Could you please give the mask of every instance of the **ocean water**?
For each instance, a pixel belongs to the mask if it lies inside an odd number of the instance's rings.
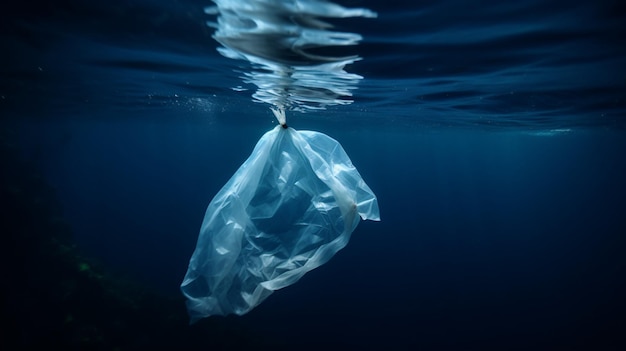
[[[76,349],[141,349],[161,347],[188,349],[360,349],[382,350],[623,349],[626,345],[626,235],[626,15],[619,1],[552,1],[334,1],[346,7],[375,10],[377,16],[324,19],[338,32],[360,34],[354,45],[318,49],[315,54],[339,57],[332,68],[295,71],[305,78],[285,81],[271,58],[290,60],[273,40],[256,49],[277,49],[262,62],[224,56],[224,42],[214,40],[216,13],[206,10],[211,1],[67,1],[13,4],[2,10],[0,26],[0,106],[3,148],[3,199],[8,243],[3,260],[6,318],[12,326],[4,343],[22,350],[47,344]],[[382,222],[361,221],[348,245],[326,264],[308,273],[297,284],[278,291],[246,316],[211,317],[189,327],[180,287],[208,203],[250,154],[259,137],[277,124],[269,105],[284,103],[291,128],[320,131],[339,141],[379,200]]]

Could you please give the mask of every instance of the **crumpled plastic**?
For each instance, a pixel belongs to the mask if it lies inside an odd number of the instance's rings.
[[[325,263],[346,244],[361,219],[380,220],[376,196],[364,181],[339,143],[326,135],[312,131],[299,131],[279,125],[261,138],[250,156],[209,204],[202,224],[196,248],[191,258],[181,289],[188,300],[187,307],[192,323],[201,318],[213,315],[246,314],[275,291],[295,283],[307,272]]]

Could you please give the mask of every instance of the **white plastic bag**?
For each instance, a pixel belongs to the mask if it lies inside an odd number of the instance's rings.
[[[294,283],[307,272],[323,264],[346,245],[360,218],[379,221],[379,212],[376,197],[365,183],[339,143],[326,135],[311,131],[298,131],[278,125],[260,139],[251,155],[209,204],[189,267],[181,288],[188,300],[187,305],[192,322],[211,315],[244,314],[259,304],[274,291]]]

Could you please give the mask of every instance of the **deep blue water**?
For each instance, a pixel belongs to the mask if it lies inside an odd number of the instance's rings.
[[[287,114],[290,127],[322,131],[340,142],[378,198],[382,222],[361,222],[346,249],[292,286],[279,291],[245,317],[235,317],[244,330],[263,336],[268,343],[288,348],[341,346],[358,349],[619,349],[625,345],[626,241],[626,16],[618,1],[572,2],[562,1],[478,2],[460,1],[343,1],[344,6],[371,8],[379,18],[332,20],[340,29],[362,34],[365,40],[352,50],[364,58],[346,69],[363,76],[349,106],[334,106],[315,112]],[[267,105],[251,101],[255,87],[240,81],[248,63],[221,57],[202,9],[209,1],[115,1],[100,3],[67,0],[53,3],[15,5],[2,14],[2,44],[6,49],[0,60],[0,109],[4,126],[19,136],[22,157],[38,166],[55,189],[79,247],[110,270],[129,276],[161,294],[177,296],[208,202],[249,155],[259,137],[276,124]]]

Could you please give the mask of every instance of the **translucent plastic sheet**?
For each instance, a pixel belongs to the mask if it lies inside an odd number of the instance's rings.
[[[274,291],[295,283],[307,272],[327,262],[334,254],[345,246],[360,219],[380,220],[376,197],[364,181],[339,143],[322,133],[296,130],[277,126],[261,138],[250,156],[209,204],[201,229],[196,248],[191,258],[188,271],[180,288],[188,299],[187,305],[192,321],[212,315],[245,314],[264,300]]]

